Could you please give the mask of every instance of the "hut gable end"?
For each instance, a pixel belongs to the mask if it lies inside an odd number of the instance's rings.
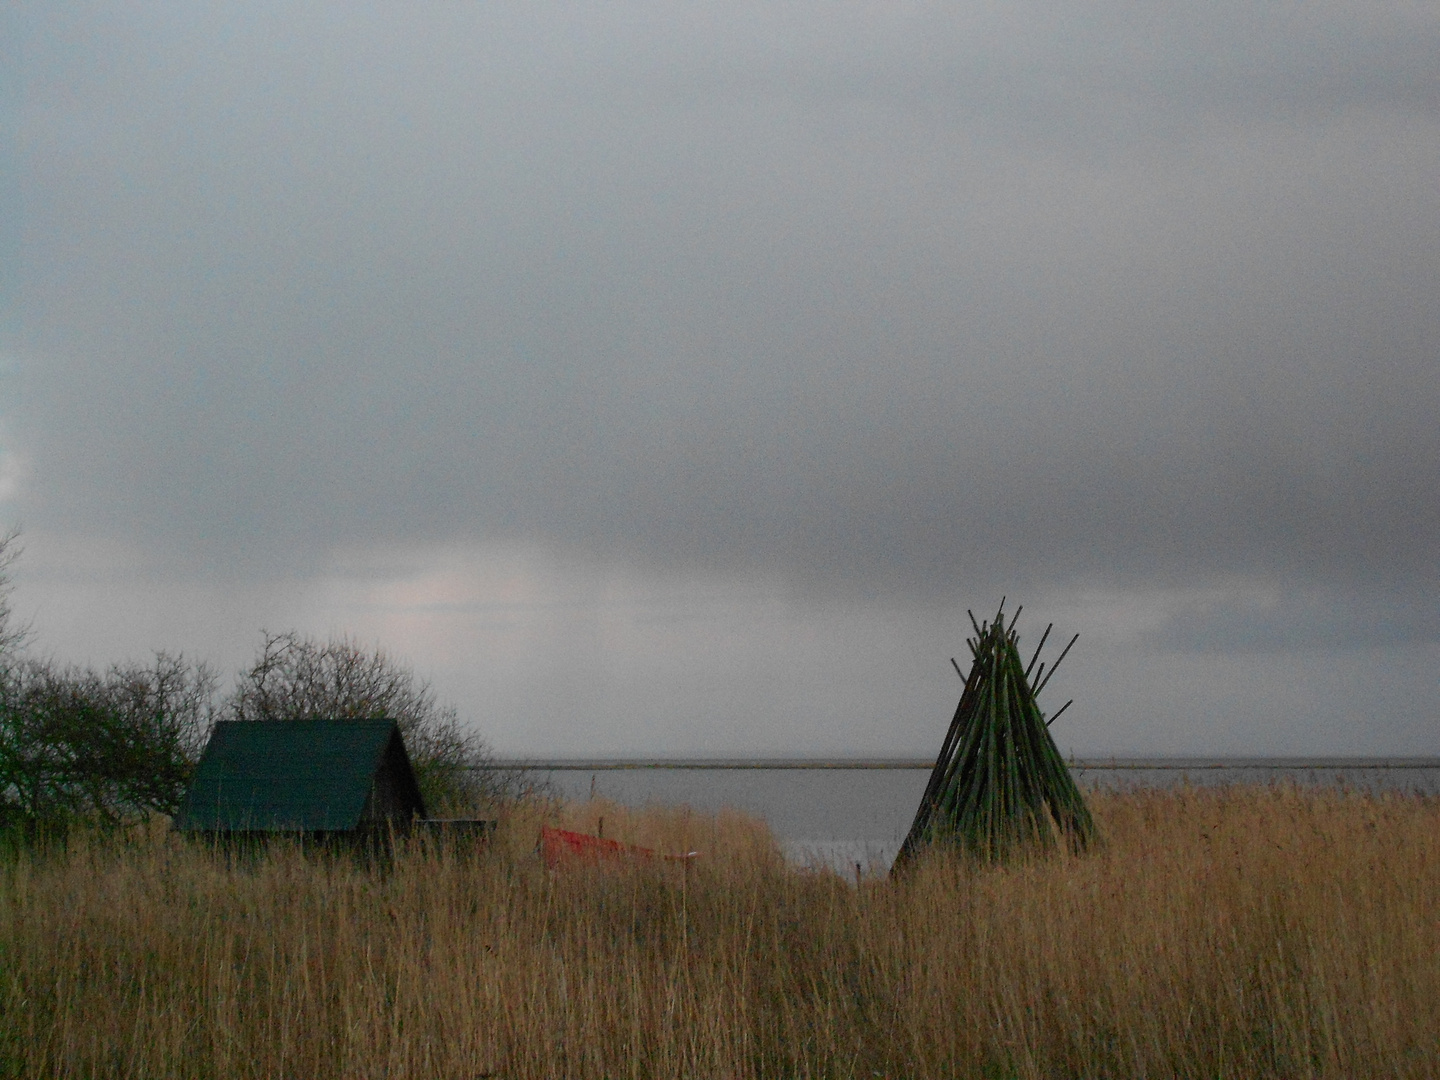
[[[379,765],[375,772],[361,816],[362,825],[377,825],[410,820],[413,815],[424,816],[423,802],[412,767],[397,728],[386,745]]]

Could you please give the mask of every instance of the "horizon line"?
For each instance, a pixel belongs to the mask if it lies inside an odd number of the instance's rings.
[[[698,757],[692,758],[496,758],[491,765],[473,768],[507,768],[542,771],[713,770],[932,770],[936,763],[933,759],[903,758],[717,758]],[[1070,768],[1083,771],[1110,770],[1161,770],[1190,771],[1250,768],[1267,769],[1328,770],[1352,768],[1381,769],[1440,769],[1440,756],[1403,756],[1269,757],[1265,756],[1119,757],[1074,758],[1067,762]]]

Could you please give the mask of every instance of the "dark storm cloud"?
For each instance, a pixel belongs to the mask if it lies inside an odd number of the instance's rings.
[[[1347,588],[1287,592],[1272,596],[1228,596],[1199,600],[1183,606],[1149,637],[1150,643],[1169,650],[1215,654],[1275,653],[1319,654],[1394,647],[1413,642],[1440,642],[1440,609],[1433,593],[1417,592],[1412,588],[1372,588]]]
[[[140,542],[165,563],[249,574],[311,567],[336,545],[403,540],[536,540],[640,565],[779,573],[811,590],[910,593],[1084,583],[1132,588],[1254,576],[1308,589],[1437,589],[1440,492],[1440,18],[1423,8],[1100,5],[715,9],[614,7],[590,14],[493,5],[285,5],[200,14],[189,6],[51,8],[27,16],[21,128],[26,221],[12,426],[29,462],[23,514],[46,527]]]

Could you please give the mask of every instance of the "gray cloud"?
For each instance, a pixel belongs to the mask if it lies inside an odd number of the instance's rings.
[[[1281,653],[1320,654],[1392,648],[1403,645],[1440,643],[1440,613],[1433,594],[1406,588],[1370,588],[1366,589],[1342,588],[1279,591],[1270,595],[1233,592],[1193,600],[1181,606],[1147,637],[1147,644],[1166,650],[1207,654]]]
[[[46,528],[133,541],[171,570],[249,575],[313,571],[336,546],[404,540],[540,541],[639,566],[780,575],[818,593],[949,595],[1084,582],[1127,588],[1252,575],[1305,589],[1409,586],[1435,597],[1440,485],[1440,254],[1440,19],[1421,9],[1326,5],[1295,9],[1114,5],[893,8],[671,10],[640,5],[564,14],[502,5],[275,5],[224,16],[179,6],[54,6],[27,16],[21,153],[26,220],[11,424],[31,466],[20,512]]]

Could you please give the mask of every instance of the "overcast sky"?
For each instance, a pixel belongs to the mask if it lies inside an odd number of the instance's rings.
[[[505,754],[933,755],[957,697],[969,618],[1023,602],[1022,644],[1050,623],[1082,638],[1045,696],[1078,699],[1054,731],[1063,749],[1082,754],[1440,754],[1440,9],[1431,3],[607,3],[49,3],[1,14],[0,523],[25,529],[15,600],[42,653],[89,664],[179,649],[233,672],[256,650],[262,629],[351,634],[407,658]]]

